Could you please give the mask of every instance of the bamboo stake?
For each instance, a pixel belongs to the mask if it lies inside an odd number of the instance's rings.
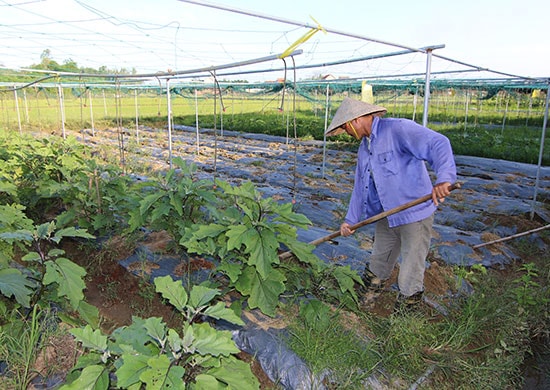
[[[475,249],[492,244],[501,242],[527,235],[540,231],[550,228],[550,224],[544,226],[524,232],[513,235],[498,239],[487,242],[473,246],[473,249]]]
[[[350,229],[355,230],[364,226],[372,223],[409,208],[429,200],[432,198],[432,194],[430,193],[407,203],[376,215],[351,226]],[[314,245],[318,245],[324,242],[329,241],[341,235],[339,230],[328,235],[315,240],[310,242],[309,244]],[[282,260],[289,258],[293,255],[291,251],[286,252],[282,253],[278,256]],[[457,182],[449,187],[450,191],[461,188],[461,184]]]

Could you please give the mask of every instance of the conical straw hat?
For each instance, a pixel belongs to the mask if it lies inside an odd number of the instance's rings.
[[[362,116],[377,113],[386,113],[388,109],[382,107],[345,97],[342,103],[336,112],[330,124],[325,133],[327,136],[331,136],[343,133],[345,131],[341,126],[347,122]]]

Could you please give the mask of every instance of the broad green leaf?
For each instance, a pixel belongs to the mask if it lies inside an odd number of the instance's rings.
[[[34,284],[23,275],[18,269],[12,268],[8,268],[0,270],[0,290],[5,297],[9,298],[13,296],[19,304],[26,308],[30,307],[30,299],[33,293]]]
[[[7,193],[13,196],[16,196],[17,194],[17,186],[12,183],[7,182],[3,180],[1,180],[0,183],[0,193]]]
[[[235,249],[240,249],[242,244],[249,240],[250,234],[254,234],[249,230],[255,231],[252,227],[252,229],[247,226],[243,225],[236,225],[234,226],[230,226],[225,234],[228,238],[227,243],[227,250],[229,251]]]
[[[75,365],[72,370],[80,370],[88,366],[94,365],[98,365],[102,364],[103,353],[92,352],[88,352],[84,354],[79,356]]]
[[[242,268],[241,264],[224,260],[223,260],[217,268],[218,271],[222,272],[228,276],[231,282],[231,283],[235,283],[238,279],[242,272]]]
[[[42,258],[41,257],[39,253],[35,252],[30,252],[28,253],[22,257],[22,260],[27,261],[25,262],[41,261]]]
[[[168,344],[171,350],[176,354],[181,352],[184,346],[184,341],[177,332],[173,329],[169,328],[167,338]]]
[[[157,292],[161,293],[162,296],[170,302],[177,310],[181,312],[187,304],[188,296],[181,282],[182,281],[174,281],[171,276],[167,275],[162,277],[157,277],[154,281]]]
[[[179,194],[175,194],[171,193],[169,197],[170,199],[170,204],[180,217],[183,215],[183,204],[182,199]]]
[[[217,319],[222,319],[234,324],[241,325],[245,325],[241,318],[237,316],[233,310],[229,308],[227,308],[223,302],[218,302],[215,306],[211,306],[207,308],[204,312],[204,314],[210,317]]]
[[[80,301],[77,310],[81,318],[94,328],[97,329],[99,325],[99,311],[97,307],[90,304],[84,301]]]
[[[155,357],[149,358],[147,362],[149,368],[143,371],[140,376],[140,380],[145,383],[147,390],[176,389],[174,390],[185,389],[185,385],[183,382],[183,376],[185,372],[184,368],[180,366],[172,366],[169,358],[165,355],[161,355]]]
[[[122,365],[116,370],[117,382],[117,386],[120,388],[126,388],[137,383],[141,383],[140,379],[140,375],[148,368],[147,360],[151,357],[137,354],[123,354],[121,357]]]
[[[198,241],[207,237],[217,237],[228,229],[226,226],[217,224],[210,224],[208,225],[198,225],[198,230],[196,225],[192,227],[194,231],[193,235]]]
[[[243,273],[243,277],[239,281],[240,284],[242,280],[246,284],[238,286],[248,289],[249,294],[248,304],[251,309],[258,308],[267,315],[271,316],[275,316],[275,310],[279,302],[279,297],[285,290],[285,286],[284,282],[286,279],[282,273],[274,269],[273,268],[264,281],[256,271],[255,273],[253,268],[249,267]]]
[[[195,352],[195,348],[193,344],[195,339],[193,327],[189,324],[186,324],[184,330],[184,335],[182,341],[182,345],[187,354],[188,353],[194,354]]]
[[[239,350],[232,339],[231,331],[220,331],[213,328],[207,323],[201,323],[199,324],[192,324],[195,339],[193,344],[199,354],[204,355],[210,355],[217,356],[222,355],[227,356],[230,354],[235,354],[239,352]]]
[[[82,343],[83,347],[102,353],[106,351],[107,347],[107,336],[104,336],[99,329],[94,330],[90,325],[87,325],[83,328],[74,328],[70,329],[70,333],[75,337],[77,341]]]
[[[65,254],[65,251],[61,249],[57,248],[53,248],[48,252],[47,257],[48,258],[50,259],[61,256]]]
[[[27,230],[18,230],[20,231],[10,232],[6,232],[0,233],[0,240],[3,241],[9,242],[18,241],[23,241],[30,242],[33,240],[33,236],[31,232]]]
[[[48,239],[55,230],[55,223],[53,222],[47,222],[36,227],[36,234],[38,239]]]
[[[99,365],[92,365],[86,367],[82,370],[81,374],[76,380],[69,384],[61,386],[60,390],[108,390],[110,382],[109,379],[109,373],[107,369],[103,366]]]
[[[286,240],[279,236],[279,240],[286,245],[295,256],[303,263],[307,264],[313,268],[314,270],[319,271],[325,267],[325,263],[324,263],[312,252],[315,248],[315,246],[308,243],[301,242],[293,239]]]
[[[226,383],[231,388],[242,390],[258,390],[260,387],[258,380],[251,370],[250,365],[240,360],[234,359],[229,360],[225,359],[220,367],[210,369],[207,373],[217,378],[221,382]]]
[[[166,327],[163,322],[162,318],[156,317],[151,317],[146,319],[144,325],[146,329],[149,336],[159,342],[162,346],[166,337]]]
[[[141,215],[145,215],[152,205],[157,203],[161,197],[162,198],[165,194],[165,193],[161,191],[157,191],[145,197],[140,203],[140,211]]]
[[[264,229],[260,232],[254,230],[255,234],[250,236],[246,243],[247,249],[247,253],[250,253],[250,257],[247,264],[255,266],[261,277],[265,279],[272,269],[272,264],[279,264],[279,259],[277,255],[277,249],[279,244],[273,232],[268,229]]]
[[[132,325],[116,329],[112,334],[115,341],[111,347],[110,347],[113,352],[119,354],[123,352],[123,348],[126,352],[129,348],[139,354],[147,355],[151,356],[154,352],[151,348],[151,339],[147,333],[144,325],[146,321],[137,317],[133,317]]]
[[[165,181],[166,183],[170,183],[172,179],[173,178],[176,171],[174,170],[176,169],[170,169],[166,172]]]
[[[301,228],[306,228],[312,225],[312,223],[306,216],[302,214],[296,213],[292,210],[293,205],[290,202],[285,204],[281,205],[277,208],[278,216],[273,221],[281,221],[291,225],[294,225]]]
[[[222,390],[228,388],[218,381],[214,376],[206,374],[198,374],[195,379],[195,386],[192,387],[198,390]],[[236,389],[240,389],[238,386]]]
[[[0,229],[5,232],[10,231],[19,231],[23,230],[29,232],[33,229],[34,225],[33,221],[27,217],[24,211],[26,208],[25,206],[18,204],[13,204],[9,205],[0,205]]]
[[[60,241],[62,237],[77,237],[81,238],[94,239],[95,237],[87,232],[86,230],[82,229],[78,229],[74,227],[70,227],[62,229],[61,229],[55,232],[55,235],[56,239]]]
[[[203,286],[199,285],[195,285],[191,290],[189,298],[189,305],[194,308],[199,308],[209,303],[213,299],[220,294],[219,290],[210,288]]]
[[[66,296],[69,300],[73,308],[77,309],[80,301],[84,299],[83,291],[86,287],[83,277],[86,275],[86,271],[80,266],[65,258],[59,258],[54,261],[46,261],[46,272],[43,279],[43,283],[46,285],[57,283],[59,296]]]
[[[296,239],[297,237],[297,229],[293,226],[289,224],[285,223],[281,223],[274,225],[274,230],[278,233],[278,237],[279,241],[281,241],[281,237],[288,240],[289,239]]]
[[[152,212],[151,213],[151,221],[155,222],[160,220],[164,222],[163,217],[170,215],[171,211],[171,209],[168,204],[162,203],[159,201],[155,206]]]
[[[337,281],[339,285],[341,292],[354,291],[354,283],[360,279],[356,271],[351,270],[350,266],[339,266],[333,268],[332,274]]]

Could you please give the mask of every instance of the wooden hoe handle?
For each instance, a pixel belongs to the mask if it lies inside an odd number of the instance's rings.
[[[433,197],[431,193],[414,200],[389,210],[376,215],[351,226],[350,227],[351,230],[355,230],[359,228],[377,221],[404,210],[429,200]],[[341,235],[340,231],[338,230],[326,236],[317,239],[308,243],[316,246],[324,242],[329,241]],[[288,251],[290,252],[285,252],[279,255],[279,259],[284,259],[288,258],[292,256],[292,252]],[[461,188],[461,184],[457,182],[449,187],[450,191]]]

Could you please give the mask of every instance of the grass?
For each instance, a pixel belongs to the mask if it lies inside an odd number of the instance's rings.
[[[533,354],[532,342],[536,343],[538,356],[547,356],[550,351],[550,292],[548,288],[550,275],[550,255],[539,251],[534,253],[532,247],[520,239],[515,245],[517,250],[528,249],[523,255],[533,262],[520,261],[507,271],[489,270],[485,273],[477,273],[472,282],[475,292],[470,296],[455,299],[447,316],[435,315],[424,309],[420,312],[396,313],[384,317],[366,312],[359,314],[360,318],[353,322],[348,321],[342,310],[331,316],[328,325],[311,324],[302,312],[292,323],[290,344],[296,353],[305,360],[316,374],[331,372],[331,388],[364,389],[366,376],[373,375],[383,383],[391,382],[391,389],[409,388],[421,382],[425,389],[508,389],[521,388],[524,379],[522,368],[524,361]],[[550,372],[542,373],[548,377]]]
[[[35,361],[39,352],[45,348],[47,340],[61,331],[57,327],[55,316],[51,311],[38,311],[36,306],[33,311],[29,313],[28,318],[22,318],[20,322],[9,327],[4,326],[0,335],[1,346],[0,349],[0,361],[6,363],[7,369],[2,376],[3,388],[14,388],[27,389],[33,379],[37,374],[34,370]]]
[[[324,381],[340,388],[354,388],[359,385],[375,371],[381,360],[381,356],[377,350],[371,347],[370,342],[367,337],[353,331],[346,322],[343,312],[337,311],[333,312],[325,305],[318,301],[312,301],[302,307],[301,313],[289,328],[290,337],[287,341],[290,348],[294,350],[309,366],[316,378],[324,377]],[[304,314],[304,308],[316,314],[315,319],[308,318],[308,314]]]

